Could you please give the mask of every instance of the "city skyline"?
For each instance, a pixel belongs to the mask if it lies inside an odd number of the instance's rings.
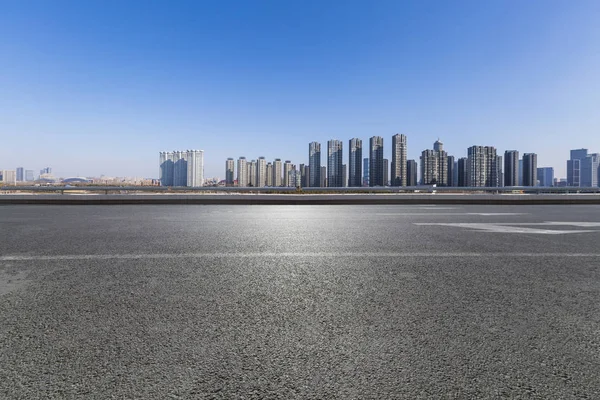
[[[140,13],[135,2],[89,2],[48,2],[38,8],[18,1],[5,5],[0,16],[0,35],[12,38],[2,46],[0,113],[0,168],[37,170],[51,164],[57,177],[115,175],[156,177],[156,153],[165,149],[198,147],[206,151],[205,176],[223,178],[223,159],[252,155],[306,162],[305,144],[313,140],[324,144],[330,139],[381,136],[387,140],[383,158],[393,161],[389,136],[397,131],[410,137],[407,159],[416,159],[438,136],[444,141],[446,152],[460,158],[469,146],[481,144],[538,154],[538,164],[555,168],[557,177],[565,177],[568,148],[600,149],[600,123],[596,108],[600,101],[600,55],[595,50],[600,39],[600,3],[593,1],[506,2],[502,1],[436,3],[406,2],[246,3],[228,4],[183,1],[175,5],[157,2]]]

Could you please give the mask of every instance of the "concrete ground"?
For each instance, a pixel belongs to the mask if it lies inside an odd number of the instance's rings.
[[[442,398],[600,398],[600,206],[65,206],[0,206],[0,399],[107,398],[323,399]]]

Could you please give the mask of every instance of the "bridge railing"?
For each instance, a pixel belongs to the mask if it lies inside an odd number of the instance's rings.
[[[397,187],[348,187],[332,188],[310,187],[305,188],[285,187],[214,187],[210,186],[200,187],[175,187],[153,186],[78,186],[58,185],[38,186],[0,185],[0,194],[22,194],[26,193],[37,194],[49,193],[72,194],[127,194],[140,193],[173,194],[195,193],[202,194],[313,194],[397,194],[405,193],[474,194],[478,193],[487,194],[600,194],[600,187],[445,187],[423,186]]]

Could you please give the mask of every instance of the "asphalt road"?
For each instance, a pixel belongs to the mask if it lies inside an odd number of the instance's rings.
[[[600,206],[0,206],[0,399],[93,398],[329,399],[536,398],[550,399],[600,398]]]

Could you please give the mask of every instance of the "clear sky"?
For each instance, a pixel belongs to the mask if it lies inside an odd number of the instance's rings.
[[[576,0],[370,1],[256,1],[200,0],[184,1],[0,0],[0,168],[11,169],[21,166],[36,171],[50,165],[57,176],[104,175],[158,177],[158,151],[190,148],[205,150],[205,175],[224,177],[225,158],[242,156],[290,159],[296,164],[308,162],[308,142],[321,141],[325,164],[327,139],[343,139],[345,163],[349,138],[360,137],[365,145],[371,135],[384,136],[385,156],[390,157],[391,135],[402,132],[408,136],[409,158],[416,158],[439,137],[451,155],[466,156],[466,147],[476,144],[538,153],[538,166],[554,166],[558,177],[564,177],[569,149],[584,147],[600,153],[600,0]]]

